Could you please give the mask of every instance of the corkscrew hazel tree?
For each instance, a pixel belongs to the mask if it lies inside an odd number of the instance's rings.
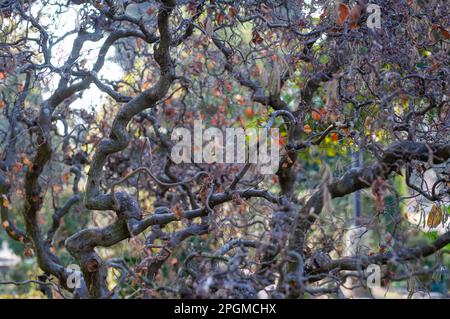
[[[253,298],[266,289],[270,297],[285,298],[336,294],[350,275],[366,280],[363,270],[371,264],[383,265],[383,279],[404,281],[433,271],[435,267],[425,268],[432,255],[443,256],[450,241],[447,219],[450,179],[447,162],[450,156],[448,90],[448,4],[444,1],[370,1],[381,9],[380,28],[368,27],[367,1],[304,1],[282,0],[258,1],[7,1],[1,4],[0,63],[0,194],[2,226],[9,237],[24,244],[25,255],[34,254],[41,272],[29,283],[58,288],[54,290],[78,298],[121,298],[134,286],[133,297],[216,297]],[[170,157],[172,147],[171,132],[177,127],[192,128],[196,118],[216,127],[280,127],[281,162],[276,175],[261,175],[252,163],[175,164]],[[356,192],[364,192],[364,214],[359,225],[373,235],[367,245],[378,251],[346,255],[344,236],[353,221],[348,215],[349,197]],[[412,206],[427,221],[422,233],[434,230],[437,235],[432,242],[413,240],[421,234],[404,214]],[[61,255],[65,250],[82,270],[81,285],[75,289],[67,283],[71,272]],[[350,151],[363,153],[363,166],[350,168]],[[126,245],[133,260],[110,255],[118,245]],[[75,18],[74,29],[58,30],[57,24],[68,17]],[[124,73],[118,80],[107,70],[114,62]],[[77,215],[77,229],[66,228],[62,220]],[[113,269],[121,274],[114,288],[108,274]],[[104,95],[104,99],[91,99],[88,92],[93,88]],[[95,225],[96,216],[109,213],[106,224]],[[168,266],[173,276],[161,276]]]

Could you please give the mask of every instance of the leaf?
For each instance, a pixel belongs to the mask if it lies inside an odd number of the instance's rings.
[[[7,199],[6,195],[2,194],[2,206],[7,209],[10,209],[10,204],[8,198]]]
[[[385,206],[385,203],[384,198],[385,200],[386,184],[382,177],[378,177],[373,181],[372,186],[372,194],[374,198],[376,206],[378,212],[382,212],[383,211]]]
[[[247,117],[252,118],[254,117],[255,113],[252,107],[247,107],[244,111],[244,113]]]
[[[22,153],[21,155],[22,159],[22,163],[27,166],[30,170],[33,168],[33,164],[31,160],[28,158],[26,154]]]
[[[442,219],[442,210],[440,206],[436,206],[434,203],[428,215],[427,222],[427,226],[430,228],[434,228],[438,226],[441,223]]]
[[[164,110],[165,115],[169,118],[172,118],[175,114],[174,108],[170,107],[166,107]]]
[[[324,54],[320,56],[319,60],[321,64],[327,64],[329,61],[329,56],[325,54]]]
[[[420,62],[416,64],[416,67],[419,68],[423,69],[426,68],[427,64],[426,62]]]
[[[335,142],[337,142],[339,138],[338,133],[334,132],[333,132],[331,136],[332,137],[332,141]]]
[[[33,252],[32,248],[27,246],[27,247],[24,248],[24,256],[27,257],[31,257],[33,256]]]
[[[60,193],[62,191],[62,187],[60,185],[56,184],[52,186],[52,189],[54,193]]]
[[[353,7],[350,13],[350,19],[351,23],[350,24],[350,28],[351,30],[360,28],[358,23],[363,10],[363,8],[361,5],[357,5]]]
[[[70,173],[68,172],[62,175],[62,180],[64,183],[68,183],[70,175]]]
[[[349,7],[345,4],[341,3],[339,3],[338,8],[338,14],[336,23],[339,25],[343,25],[347,19],[350,13]]]
[[[255,44],[259,44],[263,42],[263,38],[260,35],[255,29],[252,33],[252,42]]]
[[[174,206],[172,210],[173,210],[175,216],[179,221],[183,216],[184,218],[184,212],[182,208],[178,203],[176,206]]]
[[[313,109],[311,113],[313,119],[317,121],[320,121],[321,117],[321,116],[320,112],[314,109]]]
[[[444,28],[441,28],[441,32],[445,40],[446,38],[446,40],[450,39],[450,32]]]
[[[19,173],[22,169],[23,165],[21,164],[23,163],[17,162],[13,164],[12,168],[12,172],[15,174]]]
[[[0,100],[0,109],[1,109],[5,106],[5,102]]]
[[[228,12],[228,16],[232,19],[235,18],[238,12],[238,9],[234,8],[235,7],[230,7]]]
[[[90,272],[94,272],[98,271],[99,267],[99,262],[95,259],[91,259],[86,262],[86,267],[89,273]]]
[[[305,125],[304,125],[303,129],[305,133],[310,134],[312,131],[311,127],[307,124]]]
[[[320,21],[324,21],[322,20],[327,17],[328,13],[327,9],[325,8],[321,14],[320,17]]]
[[[216,20],[218,24],[223,24],[225,19],[225,17],[223,13],[219,13],[218,15],[217,13]]]

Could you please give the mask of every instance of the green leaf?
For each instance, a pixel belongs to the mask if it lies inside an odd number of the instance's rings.
[[[319,59],[320,63],[323,64],[327,64],[329,61],[329,56],[327,55],[321,55],[321,57]]]
[[[420,62],[416,64],[416,67],[419,68],[423,69],[426,68],[427,64],[426,62]]]

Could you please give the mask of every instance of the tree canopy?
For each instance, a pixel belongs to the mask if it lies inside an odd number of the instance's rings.
[[[368,287],[371,266],[379,266],[380,287],[404,287],[409,297],[418,291],[436,291],[436,284],[443,284],[450,239],[450,187],[449,28],[448,2],[444,0],[373,0],[369,1],[291,0],[161,0],[157,1],[107,0],[9,0],[0,2],[0,202],[2,227],[0,240],[9,242],[15,253],[32,262],[25,275],[0,279],[0,293],[26,282],[50,297],[85,298],[300,298],[324,296],[337,298]],[[198,121],[206,128],[279,129],[279,137],[269,150],[279,149],[280,162],[273,174],[261,174],[260,163],[251,162],[247,153],[243,161],[177,163],[172,156],[177,140],[172,137],[178,127],[192,131]]]

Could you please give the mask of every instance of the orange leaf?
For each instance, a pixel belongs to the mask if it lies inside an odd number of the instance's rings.
[[[15,174],[19,173],[22,169],[23,165],[21,163],[17,162],[14,164],[13,164],[12,168],[12,172]]]
[[[247,117],[252,118],[255,114],[254,110],[252,109],[254,108],[248,107],[244,110],[244,113]]]
[[[150,86],[150,82],[146,81],[141,85],[142,90],[147,90]]]
[[[5,79],[6,75],[5,76],[5,72],[0,72],[0,80]]]
[[[351,22],[349,27],[351,31],[352,30],[359,29],[359,25],[357,23]]]
[[[66,173],[62,175],[62,181],[65,183],[67,183],[69,180],[70,173]]]
[[[351,22],[350,27],[351,30],[359,28],[358,22],[363,10],[363,8],[361,5],[357,5],[353,7],[350,13],[350,18]]]
[[[347,19],[350,13],[350,11],[347,5],[342,3],[340,3],[338,7],[338,15],[336,23],[339,25],[343,25]]]
[[[29,159],[25,154],[22,154],[22,163],[27,166],[28,166],[29,169],[32,169],[33,165],[32,161],[30,160]]]
[[[441,28],[441,32],[443,36],[446,40],[450,39],[450,35],[449,31],[443,28]]]
[[[307,124],[305,125],[304,125],[303,129],[305,133],[310,134],[312,131],[311,127]]]
[[[10,204],[8,198],[7,199],[6,195],[3,194],[2,197],[2,205],[3,207],[8,209],[10,208]]]
[[[313,119],[319,121],[321,119],[321,115],[319,111],[315,110],[314,111],[313,109],[311,114]]]
[[[217,13],[216,20],[218,24],[223,24],[225,19],[225,18],[224,14],[220,13],[218,15]]]
[[[332,137],[332,141],[335,142],[337,142],[339,138],[338,133],[334,132],[333,132],[331,136]]]
[[[0,109],[1,109],[5,106],[5,102],[1,100],[0,101]]]
[[[170,107],[166,107],[164,111],[165,111],[165,115],[170,118],[175,114],[174,109]]]
[[[56,184],[52,186],[52,189],[54,193],[60,193],[62,189],[62,187],[60,185]]]

